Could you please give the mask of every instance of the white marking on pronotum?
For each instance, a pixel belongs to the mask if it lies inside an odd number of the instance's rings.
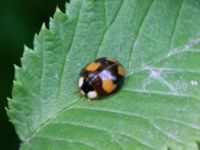
[[[92,99],[97,97],[97,93],[94,91],[90,91],[90,93],[89,91],[87,95],[89,99],[90,97]]]
[[[80,88],[83,84],[84,78],[82,77],[80,77],[79,82],[78,83]]]

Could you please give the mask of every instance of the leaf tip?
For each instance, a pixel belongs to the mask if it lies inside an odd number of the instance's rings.
[[[45,23],[43,23],[41,27],[41,30],[48,30]]]
[[[14,80],[13,82],[13,86],[16,88],[14,89],[21,88],[22,85],[21,84],[19,81]]]
[[[56,8],[56,13],[62,13],[62,12],[58,6]]]
[[[17,71],[21,68],[15,64],[14,63],[14,67],[15,71]]]

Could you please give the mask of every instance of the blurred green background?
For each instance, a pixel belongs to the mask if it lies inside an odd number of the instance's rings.
[[[5,109],[6,105],[7,107],[7,102],[6,98],[11,96],[12,85],[14,77],[14,64],[20,66],[20,58],[23,53],[23,46],[24,44],[32,48],[33,46],[33,40],[34,34],[39,32],[40,29],[43,22],[45,22],[48,27],[49,16],[53,16],[56,7],[59,7],[64,13],[65,7],[65,3],[70,0],[50,0],[46,1],[38,0],[28,0],[30,1],[22,0],[0,0],[0,139],[0,150],[18,150],[20,142],[15,132],[14,127],[8,120]]]

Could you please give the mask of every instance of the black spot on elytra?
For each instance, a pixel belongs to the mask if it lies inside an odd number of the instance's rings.
[[[94,91],[94,89],[90,82],[86,79],[84,79],[83,86],[82,84],[81,88],[84,92],[85,93],[87,94],[88,92],[93,91]]]

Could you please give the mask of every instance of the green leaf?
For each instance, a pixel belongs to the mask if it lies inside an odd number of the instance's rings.
[[[35,36],[34,45],[34,51],[26,47],[22,61],[22,68],[16,67],[16,78],[13,89],[13,98],[9,102],[8,114],[22,142],[20,150],[61,150],[65,149],[74,150],[84,149],[119,150],[183,150],[199,150],[200,134],[200,22],[199,16],[200,12],[200,0],[194,0],[100,0],[72,0],[68,6],[65,14],[57,10],[48,30],[43,26],[39,34]],[[77,82],[81,68],[90,61],[100,56],[110,56],[119,60],[124,66],[126,70],[126,77],[124,86],[118,93],[104,100],[94,101],[90,104],[86,99],[80,101],[80,96],[76,94]]]

